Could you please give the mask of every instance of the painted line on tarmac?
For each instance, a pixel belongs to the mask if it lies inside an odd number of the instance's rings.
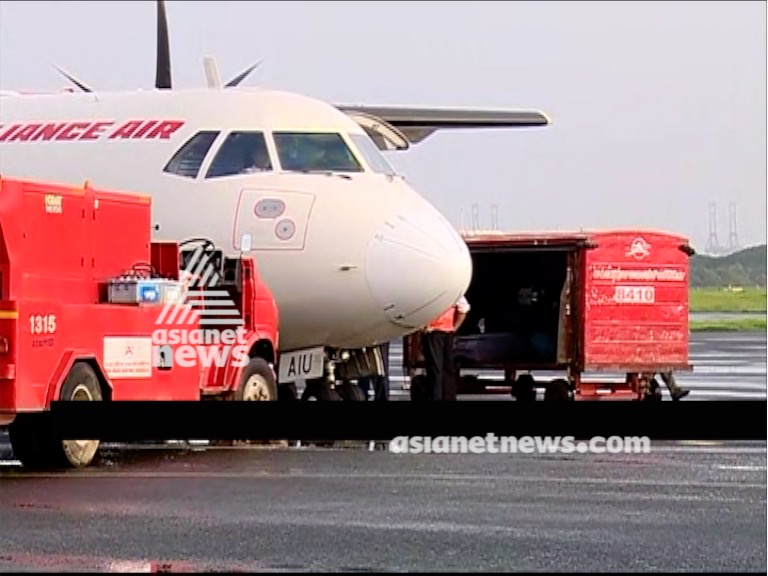
[[[717,468],[721,470],[746,471],[766,471],[766,466],[761,466],[739,465],[718,465]]]

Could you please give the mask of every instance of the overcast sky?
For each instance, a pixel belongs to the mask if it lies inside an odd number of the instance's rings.
[[[552,125],[544,129],[439,133],[407,152],[389,154],[393,164],[458,226],[462,210],[468,227],[473,202],[479,205],[482,227],[491,227],[491,206],[496,203],[503,230],[631,227],[658,228],[687,234],[701,252],[708,242],[708,203],[717,202],[719,242],[727,244],[729,203],[736,202],[739,239],[744,246],[766,242],[766,2],[557,2],[544,0],[535,2],[241,2],[171,1],[167,3],[174,81],[177,88],[205,86],[202,57],[214,54],[226,79],[263,57],[266,61],[245,83],[295,91],[335,103],[540,109],[552,117]],[[0,89],[59,89],[68,85],[50,65],[59,65],[89,85],[102,90],[152,88],[155,74],[155,2],[30,2],[0,1]]]

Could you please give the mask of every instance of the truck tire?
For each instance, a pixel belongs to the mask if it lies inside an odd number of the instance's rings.
[[[273,371],[267,362],[262,358],[257,357],[251,359],[243,373],[239,384],[235,394],[235,400],[240,401],[277,401],[278,397],[278,391],[275,376]]]
[[[91,366],[85,362],[79,361],[74,363],[61,388],[59,396],[60,401],[99,401],[103,400],[98,378]],[[79,468],[88,466],[93,460],[99,448],[100,440],[63,440],[52,437],[55,458],[57,462],[65,466]]]
[[[360,387],[356,384],[346,382],[336,388],[342,401],[366,401],[366,397]]]
[[[19,460],[26,469],[42,469],[50,467],[53,463],[53,456],[49,434],[50,426],[47,413],[23,413],[17,415],[9,427],[8,433],[14,459]]]

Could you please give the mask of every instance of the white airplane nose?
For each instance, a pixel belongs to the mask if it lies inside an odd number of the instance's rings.
[[[436,210],[427,209],[415,215],[399,216],[387,220],[370,241],[366,258],[366,270],[368,283],[372,294],[390,320],[396,324],[416,329],[423,327],[441,314],[457,300],[468,288],[472,275],[472,262],[467,246],[456,230]]]

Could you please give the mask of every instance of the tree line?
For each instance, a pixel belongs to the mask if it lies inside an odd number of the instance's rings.
[[[747,248],[726,256],[717,257],[704,255],[694,255],[691,259],[691,286],[698,288],[703,287],[727,287],[731,286],[750,287],[766,287],[766,259],[767,255],[766,244]]]

